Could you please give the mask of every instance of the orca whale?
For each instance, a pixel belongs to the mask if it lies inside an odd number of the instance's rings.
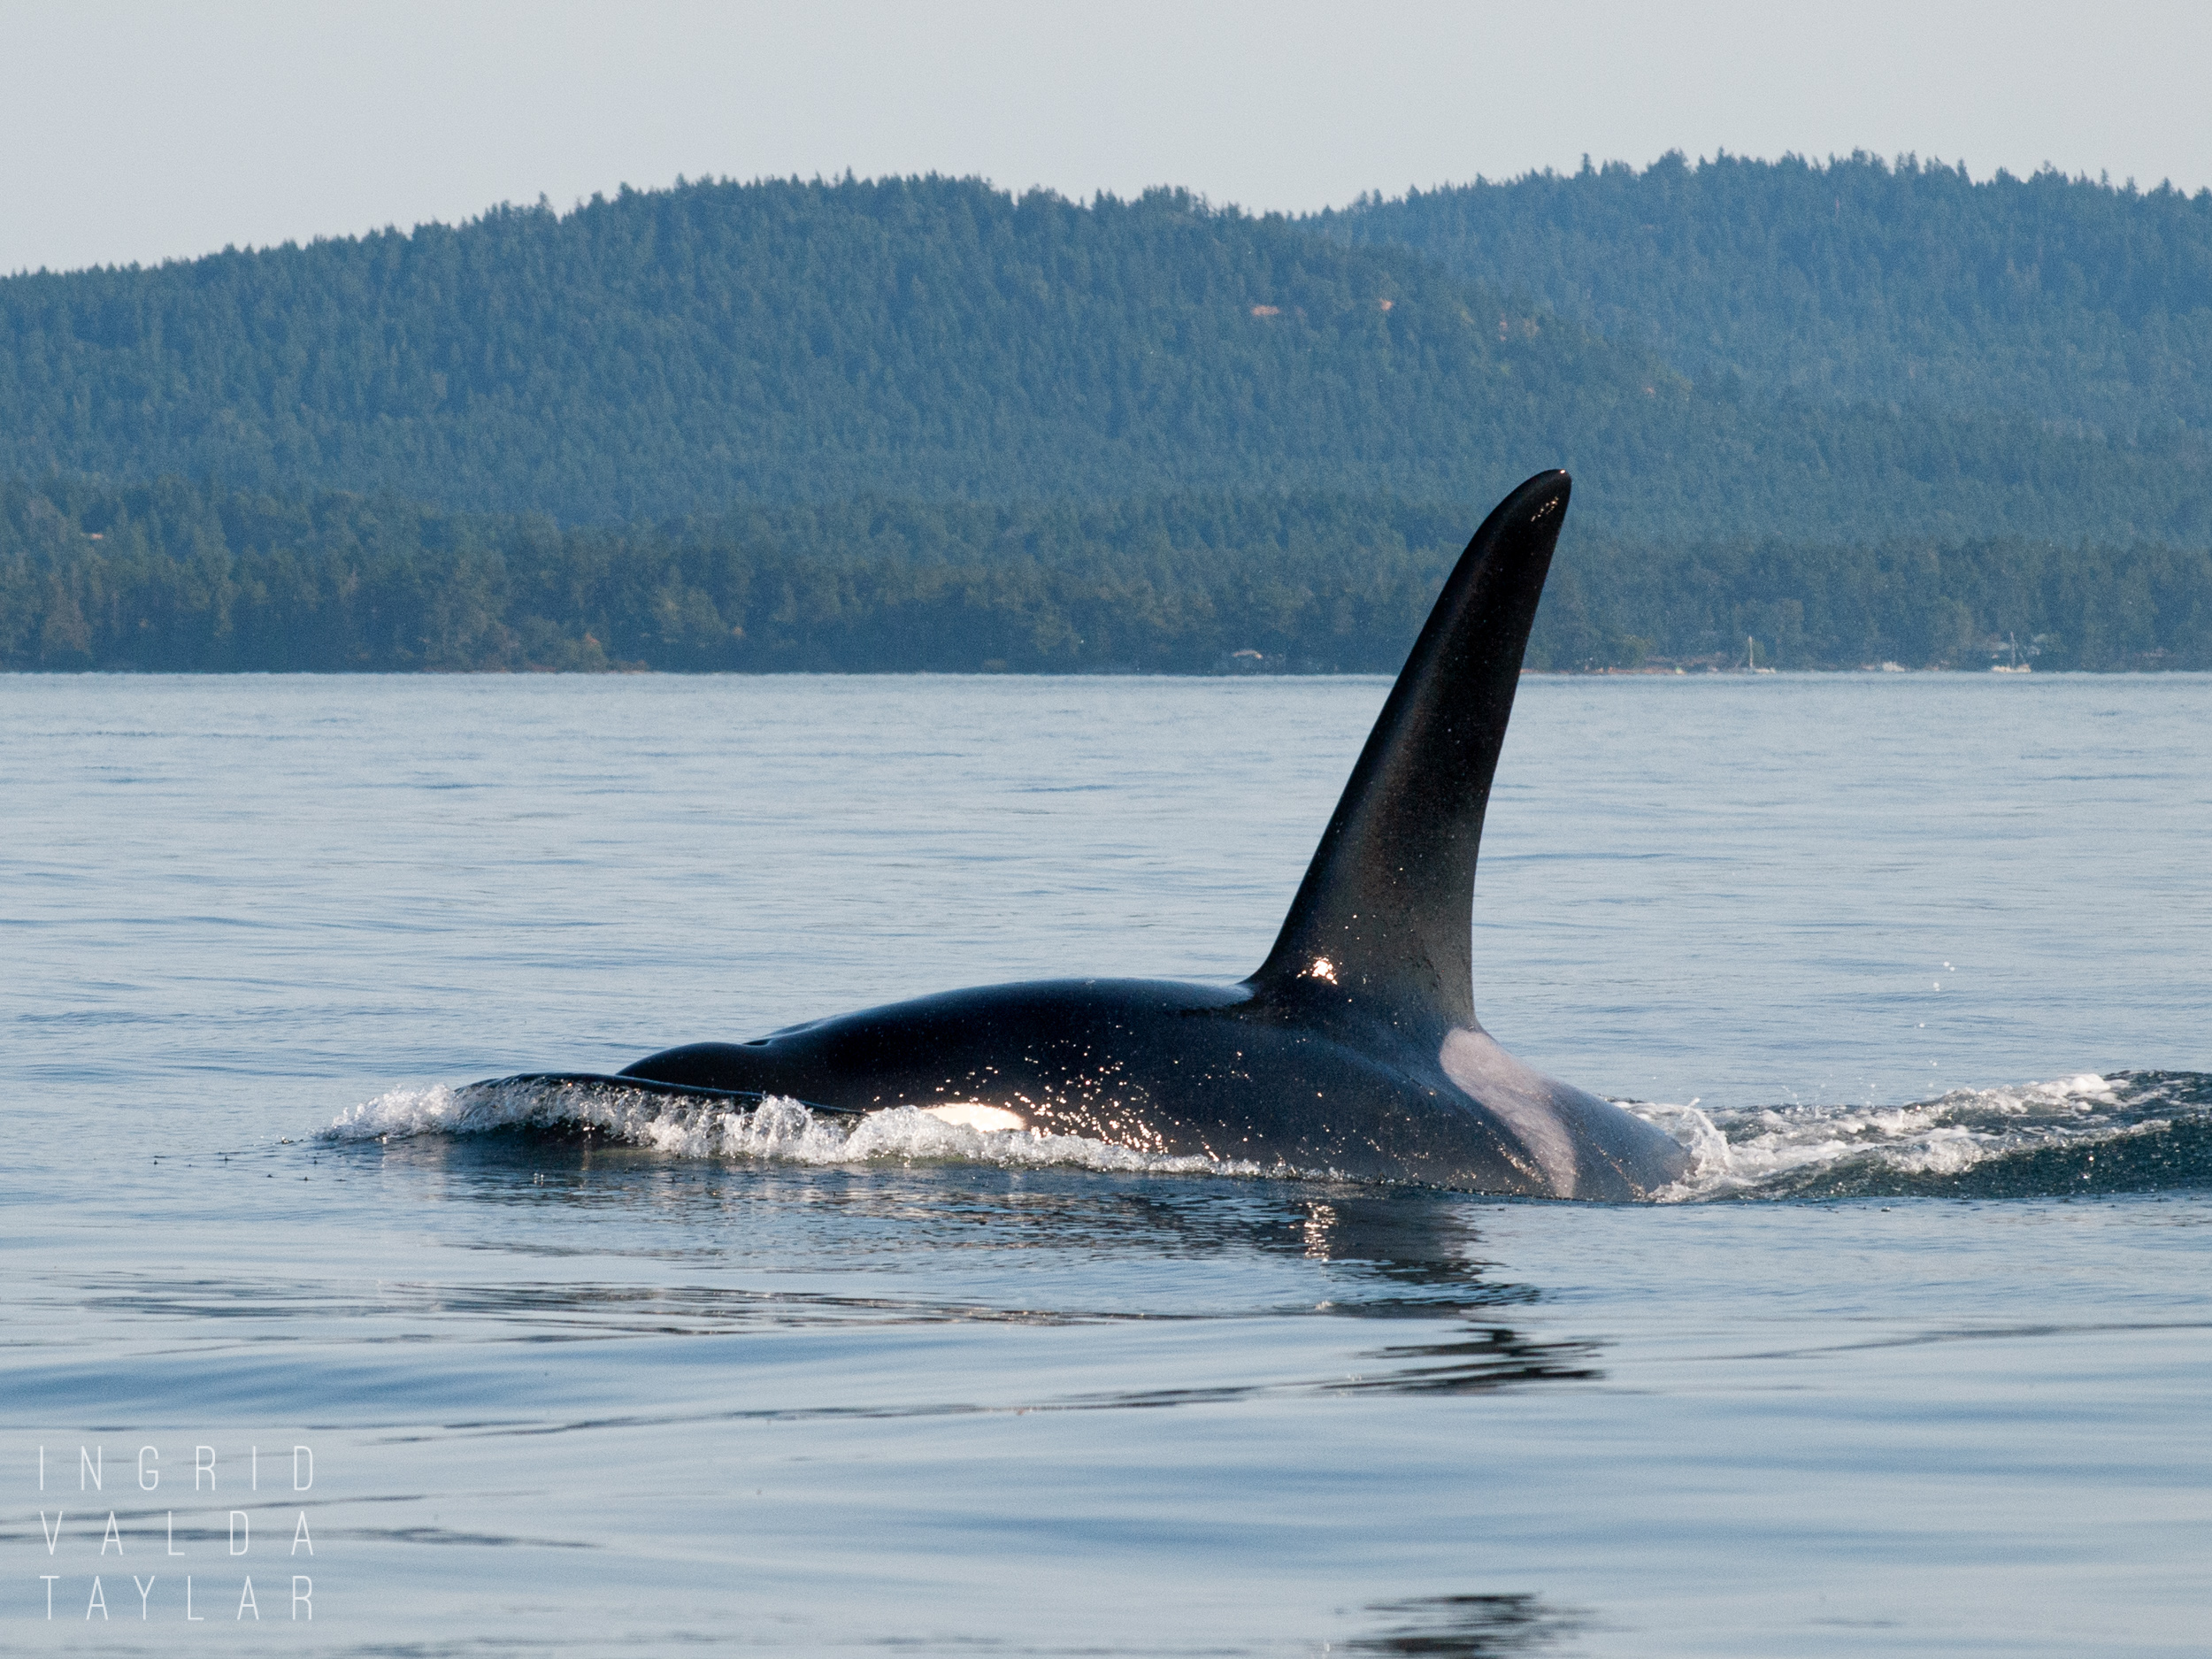
[[[1509,1194],[1609,1201],[1644,1199],[1686,1172],[1687,1154],[1666,1133],[1610,1102],[1540,1074],[1504,1050],[1479,1024],[1473,1002],[1472,899],[1480,831],[1532,624],[1571,494],[1567,473],[1550,470],[1517,488],[1479,528],[1445,585],[1370,735],[1267,958],[1248,979],[1230,985],[1139,979],[1061,979],[954,991],[792,1026],[749,1041],[693,1043],[641,1058],[612,1079],[550,1073],[500,1082],[602,1083],[751,1106],[776,1095],[839,1115],[913,1106],[972,1126],[1086,1136],[1141,1151],[1305,1173]]]

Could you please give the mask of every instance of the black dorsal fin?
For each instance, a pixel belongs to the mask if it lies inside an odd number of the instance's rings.
[[[1530,631],[1571,492],[1568,474],[1549,470],[1520,485],[1481,525],[1449,577],[1385,705],[1324,834],[1271,954],[1249,982],[1260,991],[1337,987],[1356,1003],[1379,996],[1394,1010],[1425,1009],[1455,1025],[1472,1025],[1471,924],[1475,868],[1482,824]]]

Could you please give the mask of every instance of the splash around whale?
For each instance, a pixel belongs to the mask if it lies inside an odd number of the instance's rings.
[[[1486,1193],[1608,1201],[1642,1200],[1681,1179],[1691,1160],[1678,1141],[1616,1105],[1537,1072],[1496,1044],[1474,1014],[1471,906],[1480,831],[1531,627],[1571,493],[1567,474],[1541,472],[1511,493],[1479,528],[1446,583],[1356,764],[1265,963],[1240,984],[1071,979],[959,990],[803,1024],[743,1042],[701,1042],[649,1056],[611,1078],[551,1072],[498,1083],[610,1083],[749,1110],[783,1098],[840,1117],[914,1108],[954,1125],[1085,1140],[1202,1166],[1279,1168]]]

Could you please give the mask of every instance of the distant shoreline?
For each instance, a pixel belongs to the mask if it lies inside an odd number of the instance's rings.
[[[993,681],[1094,680],[1236,681],[1391,680],[1391,672],[1379,670],[1250,670],[1230,672],[1087,669],[1043,670],[826,669],[674,670],[618,665],[602,669],[501,668],[428,668],[368,670],[177,670],[128,668],[0,668],[0,680],[47,680],[70,679],[303,680],[603,680],[631,678],[683,680],[914,679]],[[1520,679],[1551,680],[1638,680],[1709,681],[1856,678],[1887,680],[1905,676],[1977,681],[1994,677],[2010,683],[2012,678],[1985,669],[1925,667],[1895,669],[1801,667],[1759,671],[1601,667],[1591,669],[1523,669]],[[2193,667],[2039,670],[2032,677],[2034,681],[2088,679],[2212,677],[2212,670]]]

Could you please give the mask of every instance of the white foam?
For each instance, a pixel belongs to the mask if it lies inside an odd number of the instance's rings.
[[[1823,1167],[1854,1163],[1901,1173],[1956,1174],[1993,1157],[2040,1147],[2136,1133],[2160,1126],[2153,1122],[2115,1122],[2113,1111],[2123,1104],[2112,1083],[2098,1074],[2084,1073],[2044,1082],[1982,1090],[1961,1090],[1908,1106],[1810,1106],[1707,1112],[1697,1107],[1624,1102],[1623,1106],[1670,1133],[1690,1151],[1693,1166],[1681,1180],[1653,1195],[1660,1202],[1676,1202],[1742,1194]]]
[[[516,1082],[393,1090],[342,1113],[319,1136],[328,1141],[356,1141],[462,1135],[506,1128],[590,1129],[617,1141],[680,1156],[750,1159],[814,1166],[897,1164],[976,1164],[1007,1168],[1064,1167],[1116,1172],[1291,1177],[1302,1171],[1245,1161],[1149,1154],[1095,1139],[992,1125],[1013,1114],[894,1107],[856,1118],[813,1113],[795,1100],[772,1097],[755,1110],[731,1110],[725,1103],[598,1083]],[[1991,1158],[2041,1147],[2101,1141],[2166,1128],[2168,1118],[2146,1113],[2157,1096],[2124,1098],[2114,1082],[2087,1072],[2051,1081],[1984,1090],[1962,1090],[1908,1106],[1823,1105],[1726,1110],[1632,1102],[1620,1103],[1671,1134],[1691,1153],[1691,1168],[1680,1180],[1652,1195],[1659,1202],[1697,1202],[1792,1187],[1824,1169],[1955,1175]]]
[[[982,1127],[923,1109],[891,1107],[855,1118],[813,1113],[797,1101],[772,1096],[755,1110],[733,1111],[722,1104],[606,1085],[517,1083],[392,1090],[340,1115],[320,1135],[333,1141],[389,1141],[427,1135],[462,1135],[506,1128],[590,1128],[619,1141],[682,1156],[750,1158],[810,1165],[848,1165],[877,1163],[974,1163],[1005,1167],[1062,1166],[1118,1172],[1234,1175],[1280,1174],[1251,1162],[1148,1154],[1093,1139],[1029,1130]]]

